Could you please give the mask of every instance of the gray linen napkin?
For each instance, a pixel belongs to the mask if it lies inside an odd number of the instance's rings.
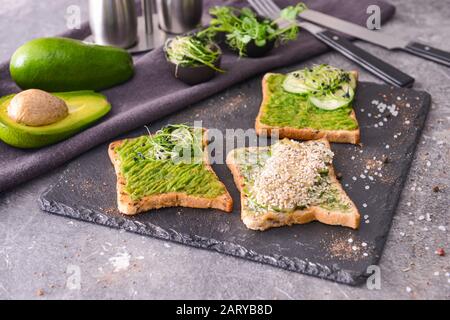
[[[190,87],[175,79],[169,71],[161,48],[144,55],[136,60],[135,67],[136,73],[133,79],[126,83],[103,92],[112,104],[111,113],[88,129],[63,142],[37,150],[22,150],[11,147],[0,141],[0,191],[6,190],[57,167],[99,144],[109,141],[119,135],[147,124],[219,92],[232,85],[261,73],[307,59],[327,51],[327,47],[303,30],[297,41],[278,47],[266,57],[257,59],[239,58],[229,53],[225,54],[222,66],[227,72],[206,83]],[[394,16],[395,7],[382,1],[374,0],[310,0],[305,2],[309,7],[364,26],[368,17],[366,10],[369,5],[378,5],[381,9],[382,23]],[[9,77],[8,63],[0,64],[0,96],[21,91]],[[245,1],[235,1],[205,0],[205,10],[212,5],[235,4],[244,6]],[[81,39],[90,33],[86,24],[82,29],[64,35]],[[278,0],[280,6],[296,3],[296,1]],[[221,110],[210,110],[215,113]]]

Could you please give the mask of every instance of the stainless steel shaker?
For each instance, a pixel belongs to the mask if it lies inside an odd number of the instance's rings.
[[[161,29],[169,33],[176,34],[182,34],[194,29],[200,24],[202,16],[203,0],[156,0],[156,5],[158,13],[159,24]]]
[[[124,48],[128,48],[134,45],[138,41],[137,30],[137,17],[135,0],[90,0],[89,4],[90,16],[89,22],[95,43],[103,45],[110,45]]]

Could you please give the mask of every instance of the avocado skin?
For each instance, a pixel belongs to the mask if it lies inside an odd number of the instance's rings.
[[[13,79],[21,89],[39,89],[51,92],[62,92],[84,90],[92,90],[97,91],[109,88],[129,80],[134,74],[132,57],[127,51],[115,47],[86,44],[80,41],[66,38],[39,38],[30,41],[18,48],[11,58],[10,67],[10,72]]]
[[[31,127],[21,124],[16,123],[7,116],[7,108],[9,103],[15,94],[5,96],[0,98],[0,140],[11,146],[24,149],[29,149],[38,148],[59,142],[68,138],[85,129],[104,116],[111,110],[111,106],[104,95],[91,91],[77,91],[75,92],[54,93],[54,95],[64,100],[68,106],[69,110],[69,116],[53,124],[40,127]]]

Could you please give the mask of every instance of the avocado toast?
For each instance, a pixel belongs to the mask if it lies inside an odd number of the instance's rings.
[[[331,142],[359,144],[360,138],[360,130],[352,104],[356,88],[357,72],[348,72],[325,65],[320,65],[312,68],[295,71],[287,75],[271,73],[265,75],[262,82],[263,99],[255,125],[256,130],[259,135],[270,135],[273,130],[277,130],[280,138],[288,138],[304,140],[311,140],[325,138]]]
[[[346,226],[355,229],[359,227],[360,215],[357,208],[342,188],[335,175],[332,163],[333,154],[328,141],[324,139],[300,143],[286,138],[269,147],[257,147],[236,149],[230,152],[227,157],[227,164],[233,175],[236,184],[241,193],[241,218],[245,225],[250,229],[262,231],[274,227],[296,224],[302,224],[317,220],[325,224]]]
[[[170,125],[151,135],[143,136],[133,139],[120,140],[110,144],[108,152],[117,176],[117,195],[119,211],[127,215],[133,215],[153,209],[178,206],[197,208],[212,208],[231,212],[233,203],[232,199],[222,182],[221,183],[209,164],[208,154],[205,150],[206,146],[206,132],[183,125]]]

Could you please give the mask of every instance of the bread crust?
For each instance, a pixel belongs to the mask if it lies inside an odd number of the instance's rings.
[[[305,224],[316,220],[324,224],[345,226],[354,229],[358,229],[360,222],[360,215],[356,206],[350,198],[346,194],[336,177],[334,169],[332,165],[329,166],[329,174],[332,183],[339,189],[341,198],[342,199],[349,202],[351,207],[348,212],[335,211],[329,210],[316,206],[312,206],[302,210],[295,210],[294,212],[288,213],[269,211],[260,213],[256,213],[247,208],[247,198],[242,191],[245,184],[244,179],[235,161],[234,152],[239,149],[235,149],[227,155],[226,163],[232,174],[236,185],[241,194],[241,218],[243,222],[249,229],[263,231],[274,227],[289,226],[295,224]],[[321,140],[329,146],[328,140]]]
[[[219,179],[211,167],[206,151],[204,154],[204,163],[207,169],[215,175],[224,188],[225,192],[224,194],[215,198],[207,198],[189,195],[184,193],[174,192],[147,196],[135,201],[131,197],[125,188],[126,184],[126,179],[122,174],[120,168],[120,158],[115,150],[125,141],[120,140],[111,143],[108,148],[108,152],[110,159],[113,164],[117,178],[117,198],[118,210],[125,215],[134,215],[154,209],[179,206],[183,207],[198,208],[211,208],[221,210],[227,212],[232,212],[233,205],[233,201],[224,184]],[[203,136],[206,137],[206,131]]]
[[[270,95],[268,83],[268,78],[273,75],[277,75],[274,73],[268,73],[263,77],[262,84],[263,98],[258,115],[255,122],[255,130],[258,135],[271,135],[274,130],[278,131],[279,139],[288,138],[300,140],[315,140],[324,138],[331,142],[358,144],[360,143],[360,131],[359,127],[354,130],[320,130],[309,128],[302,128],[284,127],[270,126],[263,123],[260,120],[263,114],[263,110],[270,100]],[[355,112],[352,110],[350,117],[357,121]],[[358,76],[357,72],[353,72],[356,77]]]

